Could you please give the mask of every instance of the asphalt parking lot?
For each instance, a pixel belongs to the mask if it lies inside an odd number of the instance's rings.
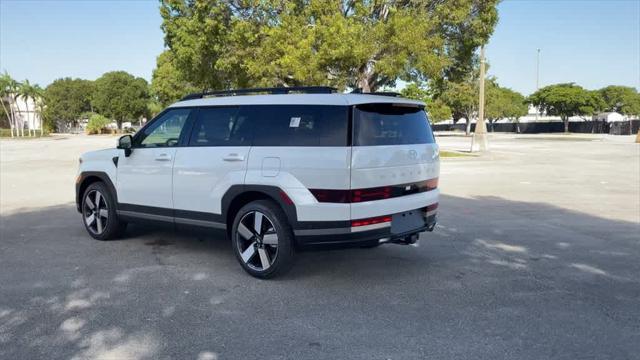
[[[439,224],[434,233],[424,233],[418,246],[385,245],[375,249],[332,250],[300,253],[292,271],[285,277],[268,281],[255,280],[243,272],[224,239],[132,226],[125,239],[100,243],[87,236],[72,200],[77,157],[81,152],[115,145],[114,137],[75,136],[23,141],[2,140],[0,164],[0,359],[171,359],[550,359],[639,359],[640,350],[640,146],[631,137],[493,135],[490,156],[444,159],[441,166]],[[444,135],[438,141],[445,149],[466,149],[470,139]]]

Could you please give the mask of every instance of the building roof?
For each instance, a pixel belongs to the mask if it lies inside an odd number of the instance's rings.
[[[398,97],[369,94],[347,94],[333,93],[331,94],[281,94],[259,95],[241,95],[231,96],[209,97],[198,99],[179,101],[169,107],[177,107],[239,105],[347,105],[355,105],[369,103],[391,103],[408,104],[424,106],[424,102]]]

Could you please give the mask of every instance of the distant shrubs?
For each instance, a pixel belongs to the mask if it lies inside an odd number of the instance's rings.
[[[107,127],[112,121],[103,116],[98,114],[93,114],[89,119],[88,123],[86,127],[86,132],[89,134],[105,134],[113,132]]]

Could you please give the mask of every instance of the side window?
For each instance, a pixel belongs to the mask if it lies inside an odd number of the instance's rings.
[[[238,117],[238,107],[209,107],[200,109],[196,118],[189,142],[189,146],[236,146],[249,145],[249,141],[251,132],[245,117]]]
[[[182,130],[191,111],[190,109],[174,109],[168,111],[152,123],[149,127],[145,128],[138,138],[136,140],[136,147],[146,148],[163,147],[172,147],[178,144]]]
[[[257,105],[253,106],[244,106],[240,116],[246,116],[251,122],[255,130],[255,134],[253,142],[253,146],[346,146],[348,141],[348,107],[344,106],[314,105]]]

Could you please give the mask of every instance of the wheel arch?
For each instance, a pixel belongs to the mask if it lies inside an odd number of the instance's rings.
[[[78,177],[76,184],[76,204],[78,212],[82,211],[81,210],[82,196],[87,187],[93,183],[98,182],[103,182],[108,188],[117,206],[118,201],[117,198],[117,193],[113,184],[113,183],[107,174],[104,172],[88,171],[90,172],[82,172]]]
[[[228,189],[222,199],[222,216],[227,225],[227,234],[230,233],[235,216],[240,209],[247,204],[253,201],[260,200],[271,200],[280,206],[283,210],[289,222],[292,227],[297,223],[297,215],[295,206],[287,194],[283,190],[276,186],[258,185],[234,185]]]

